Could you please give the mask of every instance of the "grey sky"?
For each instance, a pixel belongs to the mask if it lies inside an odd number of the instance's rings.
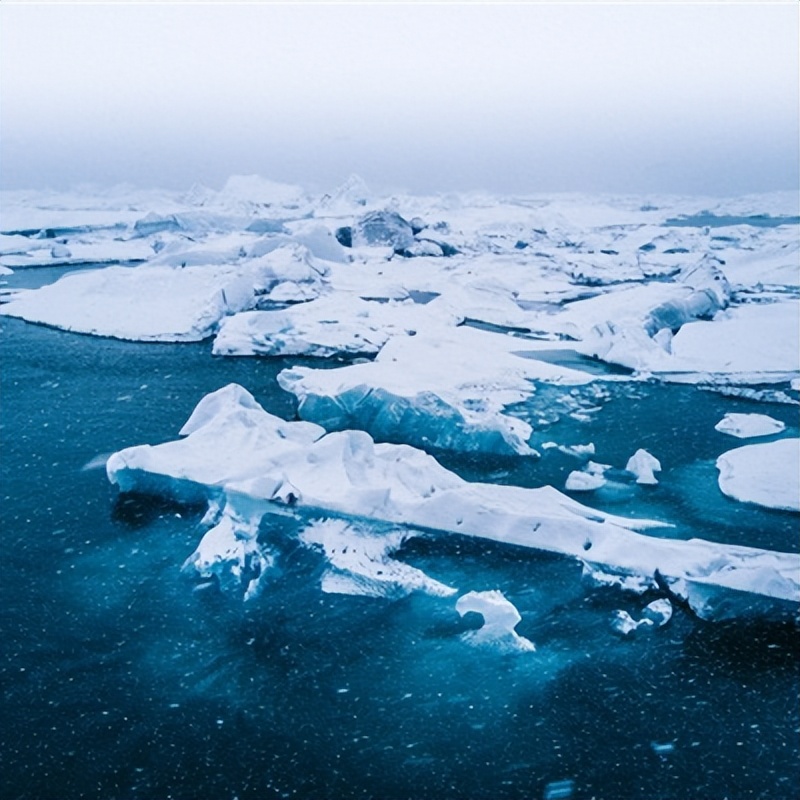
[[[798,186],[798,5],[589,4],[585,5],[229,5],[1,5],[0,9],[0,181],[3,187],[63,187],[84,181],[186,187],[197,181],[218,187],[229,174],[257,172],[269,178],[328,189],[356,171],[373,185],[423,191],[481,188],[514,192],[577,190],[698,192],[718,195]]]

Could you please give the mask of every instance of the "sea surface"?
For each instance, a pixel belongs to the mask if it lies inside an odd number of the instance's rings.
[[[104,476],[106,454],[130,445],[170,440],[205,394],[233,381],[243,384],[270,412],[293,419],[295,401],[274,382],[279,370],[300,360],[212,359],[209,344],[140,344],[80,336],[0,317],[2,496],[0,604],[0,797],[63,800],[74,798],[368,798],[683,799],[794,798],[800,786],[798,629],[788,624],[702,622],[679,607],[666,627],[624,638],[610,628],[616,608],[638,616],[647,600],[582,585],[579,566],[564,558],[457,536],[428,536],[408,542],[399,557],[461,591],[500,589],[523,615],[517,631],[535,643],[535,653],[511,654],[468,644],[452,599],[412,595],[399,601],[322,594],[320,558],[295,543],[299,521],[287,516],[265,519],[261,534],[280,544],[280,572],[260,597],[249,603],[196,584],[180,571],[199,539],[202,508],[181,508],[148,498],[119,498]],[[797,516],[739,505],[718,492],[714,462],[719,453],[745,443],[712,430],[726,411],[757,411],[784,420],[796,436],[797,408],[779,404],[755,404],[684,386],[616,384],[586,421],[557,415],[539,437],[563,444],[596,443],[596,460],[620,466],[640,446],[662,459],[659,487],[630,486],[579,500],[623,514],[667,519],[677,526],[669,535],[694,536],[797,552]],[[551,448],[539,460],[442,457],[449,467],[474,480],[560,487],[577,460]],[[541,396],[529,416],[541,416]]]

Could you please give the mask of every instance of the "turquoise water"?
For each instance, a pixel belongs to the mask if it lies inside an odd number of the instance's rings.
[[[675,227],[722,227],[738,225],[748,225],[768,228],[786,225],[800,225],[800,216],[741,215],[718,215],[706,212],[702,212],[691,216],[666,219],[663,225]]]
[[[3,563],[0,590],[2,708],[0,712],[0,798],[544,798],[561,788],[575,798],[790,798],[798,788],[797,628],[787,625],[702,623],[678,608],[670,624],[651,635],[622,640],[609,629],[612,612],[621,607],[636,615],[647,600],[583,588],[577,565],[563,559],[455,536],[431,536],[408,543],[400,557],[461,590],[501,589],[522,613],[518,632],[536,643],[537,653],[514,656],[467,646],[452,600],[415,596],[398,601],[324,595],[317,589],[322,563],[293,539],[301,520],[268,517],[261,532],[279,545],[280,575],[251,605],[194,586],[179,570],[197,542],[202,509],[178,508],[145,498],[117,498],[100,468],[83,468],[99,455],[130,445],[172,439],[201,396],[233,380],[245,385],[270,412],[292,419],[294,402],[273,380],[287,360],[212,359],[209,345],[144,345],[78,336],[2,318],[0,324]],[[796,547],[796,517],[744,507],[719,496],[712,460],[739,442],[712,430],[725,411],[762,410],[797,428],[795,407],[751,404],[685,388],[644,385],[615,388],[589,423],[555,420],[541,435],[566,444],[595,441],[598,460],[621,466],[637,446],[652,450],[666,466],[659,488],[582,500],[622,513],[668,517],[678,522],[677,533],[787,549]],[[449,458],[450,466],[474,479],[561,486],[575,459],[550,451],[542,460]]]

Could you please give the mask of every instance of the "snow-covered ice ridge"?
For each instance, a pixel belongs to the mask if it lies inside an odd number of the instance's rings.
[[[428,531],[467,535],[558,553],[581,561],[588,580],[636,591],[656,590],[688,604],[699,616],[709,619],[796,614],[800,591],[800,556],[697,540],[684,541],[653,537],[639,532],[664,524],[604,514],[572,500],[551,487],[536,489],[468,482],[442,467],[432,456],[407,445],[377,444],[364,431],[329,432],[310,422],[286,422],[264,411],[249,392],[233,383],[203,398],[180,432],[183,438],[155,446],[130,447],[111,456],[107,463],[108,478],[124,492],[160,493],[179,501],[209,500],[208,529],[186,567],[204,577],[217,576],[221,582],[243,582],[246,596],[253,596],[268,579],[275,559],[269,537],[258,533],[264,516],[273,513],[293,513],[313,521],[300,537],[304,544],[321,550],[329,561],[322,589],[393,597],[417,588],[442,597],[457,590],[391,558],[404,539]],[[359,529],[359,520],[388,526],[385,534]],[[323,514],[335,520],[313,522]]]
[[[796,402],[800,360],[797,332],[800,321],[800,247],[794,194],[782,193],[730,199],[671,197],[493,197],[482,193],[428,197],[374,194],[357,176],[324,196],[254,176],[233,176],[219,192],[199,185],[184,193],[133,190],[129,187],[67,194],[4,192],[0,222],[0,268],[82,263],[116,265],[68,275],[50,286],[9,296],[0,313],[83,333],[146,341],[213,341],[213,353],[223,356],[347,356],[373,360],[329,369],[292,368],[281,374],[280,385],[297,397],[300,416],[330,429],[363,428],[377,440],[408,443],[418,447],[530,455],[531,425],[507,413],[508,406],[531,397],[541,385],[590,386],[613,380],[661,379],[731,388],[786,383],[789,399]],[[631,370],[629,375],[579,368],[580,356]]]

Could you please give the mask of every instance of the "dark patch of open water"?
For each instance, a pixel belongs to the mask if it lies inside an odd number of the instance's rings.
[[[521,611],[520,633],[536,643],[538,652],[517,657],[469,647],[458,638],[454,600],[414,596],[398,602],[321,594],[316,581],[318,565],[302,548],[284,548],[278,579],[247,607],[210,590],[196,592],[179,570],[197,542],[200,510],[116,500],[102,469],[81,469],[96,456],[134,444],[172,439],[202,395],[234,380],[248,387],[270,412],[292,418],[294,401],[274,384],[283,361],[211,359],[208,345],[145,345],[84,337],[4,319],[0,322],[3,558],[0,584],[1,798],[492,798],[541,798],[554,782],[573,781],[572,798],[791,798],[798,790],[798,669],[796,628],[776,625],[701,623],[681,611],[656,634],[620,640],[608,626],[614,608],[638,612],[646,600],[582,588],[577,565],[563,559],[460,537],[430,537],[408,543],[402,558],[463,591],[500,588]],[[740,443],[712,430],[724,411],[741,410],[740,402],[679,387],[662,403],[649,388],[640,399],[616,395],[591,423],[555,423],[551,436],[562,443],[595,440],[599,460],[617,464],[642,445],[664,460],[661,486],[609,503],[621,514],[663,514],[712,537],[718,523],[731,540],[740,527],[707,468],[719,452]],[[452,465],[472,478],[560,486],[575,461],[559,453],[533,463],[451,458]],[[782,547],[794,523],[790,517],[748,509],[747,543]],[[277,517],[264,523],[290,538],[295,521]],[[794,408],[750,407],[793,422]]]

